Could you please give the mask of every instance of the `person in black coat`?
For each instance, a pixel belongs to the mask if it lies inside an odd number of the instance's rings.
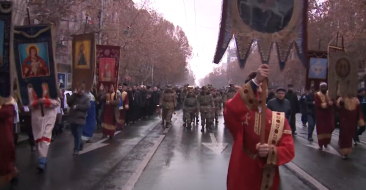
[[[306,103],[307,92],[306,92],[302,94],[299,101],[301,111],[302,117],[301,115],[301,120],[304,128],[305,126],[306,128],[307,118],[307,101]]]
[[[291,112],[292,110],[291,119],[289,121],[290,126],[291,126],[293,136],[294,135],[296,135],[296,113],[299,113],[300,109],[299,107],[299,103],[297,95],[297,93],[293,91],[293,86],[294,85],[290,84],[288,86],[288,91],[285,96],[286,99],[290,101],[291,105]]]
[[[312,135],[315,128],[315,122],[316,124],[315,115],[315,90],[313,85],[310,90],[306,96],[306,111],[308,126],[308,139],[309,141],[313,141]]]
[[[289,100],[285,99],[285,95],[286,91],[284,88],[278,88],[276,91],[276,98],[274,98],[268,101],[267,106],[270,110],[278,112],[284,112],[285,114],[286,119],[290,122],[292,118],[292,115],[291,104]]]

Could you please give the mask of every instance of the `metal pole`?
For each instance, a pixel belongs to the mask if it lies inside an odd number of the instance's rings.
[[[88,15],[86,15],[86,18],[84,30],[84,34],[85,34],[87,26],[88,20]]]
[[[26,11],[27,9],[28,20],[28,24],[31,25],[30,12],[30,10],[28,6],[27,8]]]
[[[152,65],[152,79],[151,86],[153,86],[154,74],[154,65]]]
[[[104,7],[104,0],[101,0],[101,6],[100,17],[99,30],[99,34],[98,39],[99,37],[99,44],[102,44],[102,33],[103,23]]]

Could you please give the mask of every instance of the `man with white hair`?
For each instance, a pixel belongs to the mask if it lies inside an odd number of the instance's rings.
[[[332,133],[334,129],[335,125],[334,124],[334,115],[333,102],[329,96],[328,95],[328,87],[326,83],[322,82],[320,85],[320,91],[315,94],[314,102],[316,111],[315,110],[316,118],[316,125],[319,148],[321,151],[323,148],[327,148],[327,145],[330,144]]]

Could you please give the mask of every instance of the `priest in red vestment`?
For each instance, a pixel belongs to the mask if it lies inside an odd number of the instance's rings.
[[[232,99],[228,100],[225,104],[224,117],[226,125],[233,137],[234,143],[228,171],[227,186],[227,190],[278,190],[280,181],[279,170],[279,166],[290,162],[294,157],[294,144],[292,136],[292,132],[288,122],[285,117],[285,113],[272,111],[267,108],[266,115],[266,136],[266,144],[260,144],[261,120],[260,114],[261,110],[260,103],[261,91],[261,82],[268,79],[269,72],[268,65],[261,65],[256,74],[252,75],[254,77],[248,80],[244,87],[239,89]]]
[[[339,127],[340,125],[339,141],[338,143],[340,148],[340,152],[343,157],[343,159],[347,159],[349,154],[352,152],[353,143],[352,142],[356,129],[357,131],[357,126],[363,126],[365,125],[360,106],[360,103],[357,97],[347,97],[343,98],[341,97],[337,100],[337,104],[339,115]]]
[[[13,186],[17,178],[18,171],[15,166],[15,147],[13,137],[13,131],[14,125],[13,127],[15,113],[14,102],[14,98],[7,98],[5,99],[1,98],[0,101],[0,159],[0,189],[11,181]]]
[[[330,144],[332,133],[335,127],[334,120],[334,115],[333,102],[328,95],[328,91],[327,90],[328,88],[326,83],[322,82],[320,85],[320,91],[316,93],[314,98],[315,102],[315,106],[316,112],[315,110],[316,118],[316,126],[317,134],[319,149],[327,148],[327,145]]]

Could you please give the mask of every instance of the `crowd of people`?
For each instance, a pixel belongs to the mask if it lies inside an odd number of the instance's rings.
[[[288,89],[282,88],[277,88],[276,91],[270,90],[267,100],[267,107],[273,111],[284,112],[292,130],[292,134],[296,136],[296,114],[301,112],[301,121],[304,127],[306,127],[308,131],[308,140],[312,143],[314,130],[316,129],[319,147],[320,150],[327,148],[328,144],[330,144],[332,134],[335,128],[340,128],[339,144],[340,148],[340,152],[344,159],[347,159],[352,150],[352,138],[355,146],[360,142],[359,137],[365,130],[365,125],[363,119],[366,115],[365,89],[363,88],[358,89],[358,97],[339,97],[335,100],[332,100],[328,95],[328,85],[324,82],[319,85],[319,90],[317,93],[312,85],[310,90],[304,93],[298,98],[297,94],[293,89],[293,85],[288,85]]]
[[[268,162],[281,165],[291,160],[294,155],[292,135],[296,135],[296,114],[301,112],[303,126],[308,128],[308,140],[312,142],[313,132],[316,126],[319,149],[327,148],[336,124],[340,127],[339,145],[341,154],[345,160],[351,152],[353,145],[352,140],[357,144],[359,137],[365,130],[365,124],[363,119],[366,115],[366,109],[365,88],[358,89],[358,97],[340,97],[336,100],[332,100],[328,95],[328,88],[326,83],[320,83],[320,92],[315,92],[314,87],[300,96],[300,101],[291,84],[286,88],[270,89],[267,99],[267,115],[269,122],[266,126],[270,132],[268,143],[259,143],[261,122],[259,118],[262,109],[258,98],[262,92],[261,85],[268,75],[268,66],[262,65],[258,71],[250,74],[243,87],[238,87],[232,84],[225,89],[216,89],[209,85],[200,88],[186,85],[180,88],[168,84],[165,88],[146,86],[130,86],[124,83],[119,85],[115,89],[114,85],[106,86],[102,85],[89,91],[82,85],[72,93],[66,93],[61,89],[59,99],[43,98],[38,98],[33,90],[29,90],[30,104],[26,106],[22,105],[15,85],[13,98],[1,99],[0,116],[0,125],[12,127],[1,128],[0,135],[7,138],[0,138],[2,150],[8,152],[8,156],[2,156],[0,162],[1,167],[6,167],[6,175],[2,178],[3,182],[10,182],[12,187],[16,185],[18,172],[15,166],[15,148],[21,122],[25,124],[25,131],[29,137],[28,141],[32,151],[37,151],[39,159],[37,167],[40,173],[44,171],[47,161],[47,156],[50,143],[64,131],[64,119],[71,130],[74,140],[73,156],[77,156],[83,149],[83,145],[91,139],[96,131],[101,130],[104,138],[108,137],[112,139],[116,131],[140,120],[145,120],[161,114],[162,123],[163,127],[171,127],[172,116],[178,108],[183,110],[182,118],[184,127],[191,128],[193,124],[201,123],[201,131],[211,130],[213,125],[218,123],[219,116],[223,111],[226,126],[232,134],[235,141],[233,149],[232,159],[246,160],[248,156],[254,160],[257,154],[261,157],[268,157]],[[248,159],[246,163],[236,163],[236,169],[229,167],[228,189],[235,189],[239,179],[232,176],[238,176],[240,167],[252,168],[255,175],[258,168],[247,165],[252,162]],[[283,160],[276,160],[272,155],[284,154]],[[253,126],[254,130],[242,126]],[[237,147],[245,151],[236,151]],[[277,146],[282,146],[282,149],[276,149]]]

